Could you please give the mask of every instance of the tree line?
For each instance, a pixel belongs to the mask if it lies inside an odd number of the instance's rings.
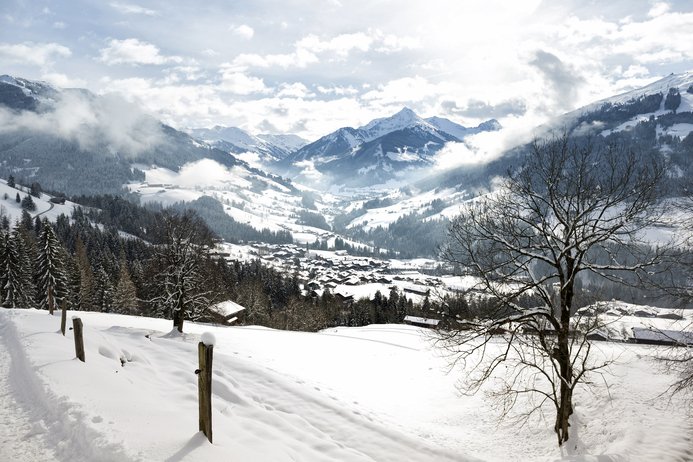
[[[68,309],[170,318],[181,331],[185,320],[221,321],[221,317],[209,308],[219,302],[232,299],[246,308],[242,322],[276,328],[312,331],[334,326],[356,326],[382,322],[402,322],[405,314],[417,310],[412,303],[394,289],[388,296],[377,293],[373,300],[345,300],[327,290],[319,295],[304,293],[296,274],[287,275],[256,260],[248,262],[228,261],[217,254],[214,247],[219,238],[196,213],[190,210],[146,208],[116,196],[75,197],[84,203],[69,216],[61,215],[52,223],[23,210],[20,219],[11,224],[5,215],[0,223],[0,305],[6,307],[34,307],[51,310],[64,306]]]

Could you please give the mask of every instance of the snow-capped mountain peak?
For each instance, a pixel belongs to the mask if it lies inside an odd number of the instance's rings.
[[[359,129],[364,135],[364,140],[369,141],[375,139],[388,133],[419,125],[431,129],[436,128],[420,117],[410,108],[404,107],[400,111],[389,117],[375,119]]]

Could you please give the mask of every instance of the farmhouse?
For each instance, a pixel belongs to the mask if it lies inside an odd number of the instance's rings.
[[[659,330],[655,329],[632,327],[633,335],[632,339],[635,343],[655,345],[686,346],[693,345],[693,332],[687,331]]]
[[[406,315],[403,321],[407,324],[414,325],[420,327],[429,328],[433,328],[437,327],[441,320],[412,316]]]

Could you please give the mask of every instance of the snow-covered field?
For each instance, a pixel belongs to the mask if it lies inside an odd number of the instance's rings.
[[[598,355],[618,358],[609,375],[610,390],[578,391],[573,446],[577,444],[578,455],[563,454],[556,446],[550,420],[532,422],[523,427],[498,421],[498,413],[483,394],[461,397],[455,384],[466,375],[460,368],[448,372],[448,360],[431,347],[430,339],[418,328],[398,325],[377,325],[360,328],[337,328],[315,333],[277,331],[259,327],[220,327],[186,323],[186,336],[170,335],[171,321],[97,313],[78,313],[85,325],[86,364],[75,359],[72,332],[63,337],[59,334],[59,316],[49,316],[45,311],[0,309],[0,444],[0,460],[141,461],[455,461],[475,460],[498,461],[684,461],[693,458],[691,410],[684,397],[661,395],[673,379],[652,362],[653,347],[613,343],[595,343]],[[214,445],[197,432],[197,342],[204,331],[216,335],[213,393]]]

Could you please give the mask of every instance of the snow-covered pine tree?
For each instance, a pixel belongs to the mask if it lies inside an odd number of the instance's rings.
[[[78,300],[79,304],[79,309],[86,311],[93,310],[93,296],[94,276],[90,262],[87,254],[87,250],[81,237],[79,235],[76,240],[75,249],[75,258],[80,274],[80,283]]]
[[[37,293],[39,305],[40,309],[48,309],[51,315],[56,307],[60,305],[66,295],[67,289],[67,282],[65,271],[64,251],[55,234],[52,227],[48,221],[44,221],[38,238],[37,249],[36,269]]]
[[[136,288],[130,276],[125,258],[123,257],[120,261],[119,275],[114,295],[114,306],[117,312],[128,314],[133,314],[137,312],[137,303]]]
[[[97,311],[106,312],[113,312],[114,288],[110,277],[101,264],[94,273],[93,302],[93,306]]]
[[[32,274],[26,246],[20,233],[16,230],[12,233],[5,233],[2,239],[0,247],[0,305],[11,308],[20,307],[31,307],[34,292],[33,287]]]

